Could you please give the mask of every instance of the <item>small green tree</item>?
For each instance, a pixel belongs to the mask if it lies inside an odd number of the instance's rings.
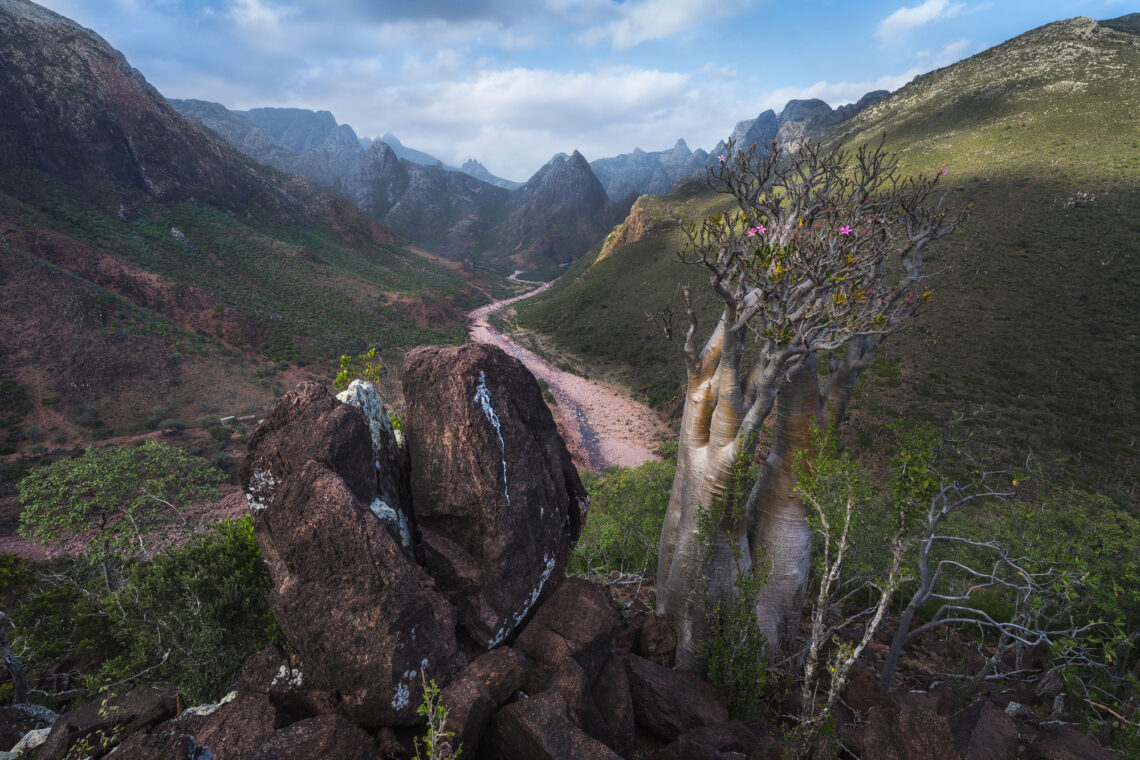
[[[377,358],[377,348],[371,348],[366,352],[353,356],[345,354],[340,357],[340,370],[335,377],[333,384],[334,388],[339,391],[344,391],[354,379],[362,379],[376,384],[385,373],[385,368],[382,362]]]
[[[137,553],[150,559],[144,538],[152,531],[175,520],[185,522],[186,518],[178,504],[215,499],[224,475],[203,459],[161,441],[149,440],[138,446],[90,447],[78,458],[59,461],[32,471],[19,482],[18,491],[23,510],[20,517],[18,534],[39,543],[50,543],[63,536],[93,529],[98,532],[83,554],[103,565],[106,584],[110,593],[109,560],[123,560]]]

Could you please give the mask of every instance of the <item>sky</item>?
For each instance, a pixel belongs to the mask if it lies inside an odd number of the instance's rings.
[[[514,0],[38,0],[42,4],[98,32],[167,97],[212,100],[236,110],[268,106],[328,110],[362,136],[377,138],[387,133],[454,166],[475,157],[497,176],[524,181],[557,153],[578,150],[589,160],[641,150],[666,150],[682,137],[690,147],[711,150],[739,122],[770,108],[779,112],[790,98],[821,98],[835,108],[875,89],[895,90],[921,73],[953,63],[1041,25],[1074,16],[1108,19],[1139,10],[1140,0],[882,0]]]

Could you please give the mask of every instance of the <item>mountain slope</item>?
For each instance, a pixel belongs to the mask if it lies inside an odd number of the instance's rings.
[[[1029,450],[1048,469],[1127,501],[1134,500],[1140,453],[1133,439],[1140,420],[1140,151],[1140,37],[1128,31],[1133,16],[1105,23],[1080,18],[1048,25],[957,64],[925,75],[841,125],[833,136],[853,146],[886,134],[888,147],[899,151],[905,172],[949,171],[951,206],[974,202],[977,210],[960,231],[931,251],[935,303],[920,319],[889,341],[862,382],[855,427],[873,425],[897,413],[943,422],[951,411],[976,412],[988,421],[989,433],[1017,465]],[[518,308],[522,324],[548,331],[563,346],[597,361],[600,347],[625,364],[635,386],[660,395],[662,373],[670,372],[675,394],[684,370],[679,353],[648,355],[639,345],[651,329],[637,315],[658,310],[673,293],[674,283],[664,269],[659,279],[644,276],[647,266],[664,266],[681,242],[667,225],[677,203],[664,199],[660,209],[638,204],[640,235],[624,234],[626,243],[581,263],[577,278]],[[580,312],[565,308],[571,288],[587,292],[602,283],[608,296]],[[719,202],[710,194],[704,209],[680,209],[682,219],[697,219]]]
[[[264,373],[264,359],[328,362],[341,352],[377,345],[388,360],[399,355],[398,348],[424,341],[462,339],[461,314],[478,296],[449,270],[397,246],[393,237],[344,199],[312,183],[253,163],[221,138],[179,115],[122,57],[93,32],[25,0],[0,0],[0,261],[4,330],[0,336],[0,375],[31,399],[31,415],[67,435],[89,435],[96,419],[103,434],[138,429],[159,404],[185,421],[209,408],[261,407],[272,395],[274,385]]]

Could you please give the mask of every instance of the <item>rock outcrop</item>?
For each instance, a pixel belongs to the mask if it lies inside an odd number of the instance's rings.
[[[305,384],[284,397],[250,439],[250,453],[242,468],[242,479],[255,516],[254,531],[274,579],[269,606],[286,636],[305,664],[303,677],[318,688],[339,694],[338,711],[364,726],[394,725],[415,722],[425,678],[446,682],[464,665],[454,637],[454,612],[423,569],[408,559],[398,540],[372,507],[377,501],[375,453],[367,421],[360,409],[338,402],[321,385]]]
[[[535,379],[520,362],[492,345],[470,344],[458,347],[422,347],[409,352],[404,363],[404,391],[407,407],[405,426],[411,470],[412,500],[426,566],[459,613],[460,625],[479,646],[490,648],[506,640],[532,611],[542,594],[556,585],[583,524],[588,498]]]

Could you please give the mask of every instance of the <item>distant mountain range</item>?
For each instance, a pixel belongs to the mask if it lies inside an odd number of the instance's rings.
[[[193,117],[257,161],[325,182],[344,193],[376,220],[437,254],[454,259],[474,259],[497,266],[547,267],[564,264],[583,254],[608,232],[607,220],[621,218],[640,194],[664,194],[681,179],[699,175],[725,147],[723,141],[710,153],[700,149],[693,151],[681,139],[668,151],[630,153],[586,163],[576,151],[570,158],[561,153],[524,184],[498,178],[472,158],[456,169],[421,151],[406,146],[390,132],[377,140],[359,138],[349,125],[339,125],[330,112],[276,107],[232,112],[220,104],[193,100],[170,100],[182,114]],[[793,143],[823,133],[888,95],[878,90],[849,105],[833,109],[821,100],[791,100],[779,115],[770,110],[737,124],[732,136],[740,147],[776,140]],[[564,185],[540,190],[539,186],[550,183]],[[601,198],[595,197],[595,184],[602,189]],[[583,217],[566,218],[568,211]]]

